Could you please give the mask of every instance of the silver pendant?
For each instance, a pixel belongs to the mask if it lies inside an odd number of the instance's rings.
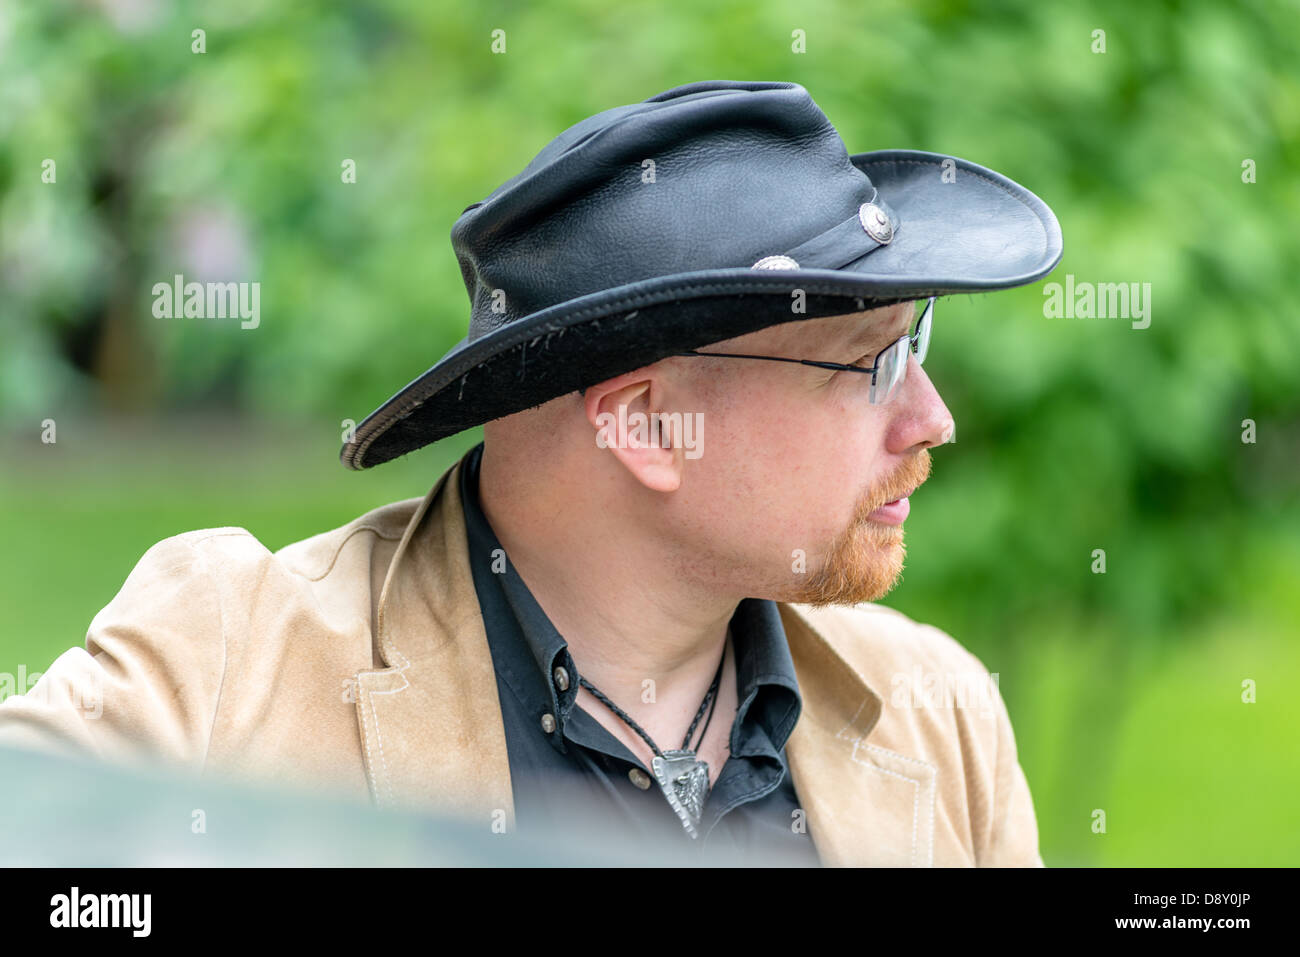
[[[694,751],[680,750],[669,750],[653,759],[652,769],[670,805],[681,820],[685,829],[695,839],[699,838],[698,829],[709,787],[708,764],[697,759]]]

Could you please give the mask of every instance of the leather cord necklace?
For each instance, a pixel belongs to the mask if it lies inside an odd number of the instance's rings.
[[[712,683],[684,739],[680,750],[661,751],[647,733],[626,713],[584,678],[579,675],[579,683],[641,736],[655,754],[651,767],[659,784],[669,803],[692,838],[697,839],[705,798],[709,791],[708,763],[697,758],[697,750],[702,744],[716,707],[716,698],[726,658],[726,646],[724,642],[723,655]],[[689,747],[692,736],[707,708],[709,713],[695,750]]]

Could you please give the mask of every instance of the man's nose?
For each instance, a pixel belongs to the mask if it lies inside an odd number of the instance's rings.
[[[892,427],[890,441],[891,451],[902,452],[913,447],[928,448],[944,444],[952,440],[955,433],[955,423],[951,414],[915,355],[909,349],[906,376],[894,400],[898,405],[899,414]]]

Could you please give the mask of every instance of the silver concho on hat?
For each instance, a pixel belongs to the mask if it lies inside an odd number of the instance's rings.
[[[759,260],[750,268],[757,269],[779,269],[783,270],[796,269],[800,269],[799,265],[795,260],[788,256],[782,255],[770,255]]]
[[[858,218],[865,232],[882,245],[887,244],[892,240],[894,232],[892,224],[881,208],[870,202],[861,204],[858,213]]]

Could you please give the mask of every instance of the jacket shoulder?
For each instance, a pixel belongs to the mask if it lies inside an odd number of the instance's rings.
[[[335,565],[341,551],[358,537],[373,543],[378,541],[398,543],[423,499],[417,497],[383,505],[366,512],[337,527],[284,546],[274,552],[275,558],[309,580],[318,580],[328,575]]]
[[[949,634],[936,626],[917,621],[900,611],[880,604],[865,602],[852,606],[823,606],[794,605],[790,606],[830,642],[842,656],[861,669],[866,677],[878,677],[883,670],[892,673],[899,667],[920,665],[938,670],[973,670],[987,674],[987,669],[980,659]]]
[[[214,597],[221,597],[227,632],[258,597],[276,589],[309,592],[325,584],[334,588],[362,585],[364,591],[382,580],[394,551],[421,499],[414,498],[379,506],[336,527],[272,550],[246,527],[230,526],[195,529],[160,540],[147,550],[128,575],[114,603],[121,605],[141,596],[156,599],[160,588],[203,576]]]
[[[92,618],[82,647],[70,647],[50,666],[30,693],[0,702],[0,745],[75,752],[105,759],[162,758],[202,769],[215,754],[239,756],[261,739],[288,747],[305,732],[283,714],[302,714],[304,721],[338,724],[340,733],[355,733],[355,716],[336,706],[343,681],[374,663],[373,630],[375,604],[392,556],[419,498],[376,507],[336,528],[272,551],[247,528],[228,526],[191,530],[157,541],[138,560],[111,601]]]

